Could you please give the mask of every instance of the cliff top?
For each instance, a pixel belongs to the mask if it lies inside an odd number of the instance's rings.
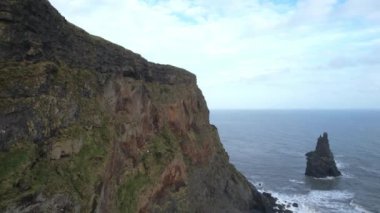
[[[95,70],[100,73],[113,73],[118,72],[126,77],[130,77],[137,80],[152,81],[169,84],[186,83],[196,83],[196,76],[185,70],[173,66],[150,63],[145,59],[139,55],[118,45],[114,44],[96,36],[92,36],[83,30],[71,24],[63,17],[58,12],[47,0],[2,0],[0,3],[0,61],[17,61],[29,62],[50,61],[60,64],[64,63],[70,67]]]

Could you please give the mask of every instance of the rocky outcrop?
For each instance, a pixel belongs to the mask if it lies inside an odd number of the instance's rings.
[[[1,0],[0,5],[0,212],[273,212],[274,200],[270,195],[262,195],[228,161],[228,156],[221,145],[216,128],[209,123],[209,112],[202,94],[196,84],[196,77],[188,71],[168,65],[155,64],[147,61],[139,55],[95,36],[91,35],[69,23],[45,0]]]
[[[309,176],[319,178],[324,178],[330,176],[334,177],[342,175],[341,174],[341,173],[338,169],[335,162],[333,154],[330,149],[328,137],[328,135],[326,132],[322,134],[324,135],[318,138],[317,145],[315,151],[308,152],[306,155],[307,157],[307,165],[305,173],[306,176]]]

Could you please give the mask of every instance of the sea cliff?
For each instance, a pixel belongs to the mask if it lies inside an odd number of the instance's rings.
[[[139,55],[88,33],[66,21],[47,0],[1,0],[0,5],[0,212],[272,212],[274,199],[257,191],[229,162],[228,156],[220,142],[217,130],[209,121],[209,112],[204,98],[196,83],[196,77],[190,72],[173,66],[151,63]]]

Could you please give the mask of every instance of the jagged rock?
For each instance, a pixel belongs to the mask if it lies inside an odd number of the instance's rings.
[[[328,135],[326,132],[322,134],[324,135],[318,138],[317,145],[315,151],[308,152],[306,155],[307,159],[307,166],[306,168],[305,175],[308,176],[319,178],[324,178],[330,176],[336,177],[341,175],[341,173],[338,169],[335,162],[333,154],[330,149],[328,137]]]
[[[0,0],[0,212],[274,212],[275,199],[268,194],[262,194],[241,174],[229,162],[228,156],[220,142],[217,129],[209,123],[209,112],[202,93],[196,84],[196,77],[192,73],[176,67],[148,62],[141,56],[103,39],[92,35],[69,23],[45,0]]]

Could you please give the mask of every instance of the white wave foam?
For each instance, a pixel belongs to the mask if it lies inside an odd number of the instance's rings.
[[[302,181],[293,179],[289,179],[290,182],[299,184],[303,184],[306,182]]]
[[[313,190],[306,194],[286,194],[274,192],[270,192],[273,196],[279,199],[279,203],[298,203],[298,208],[291,206],[290,208],[293,212],[306,213],[304,212],[313,213],[327,212],[336,213],[365,213],[369,212],[362,207],[355,204],[352,201],[354,197],[354,193],[346,191],[341,191],[335,190],[329,191],[317,190]]]
[[[349,167],[349,164],[344,162],[340,160],[335,159],[336,165],[337,166],[339,170],[341,170],[345,169]]]
[[[310,177],[316,180],[328,181],[333,180],[337,178],[340,178],[338,177],[328,176],[324,178]]]
[[[356,177],[352,174],[348,173],[345,171],[341,171],[342,175],[343,178],[347,178],[352,179],[350,178],[354,178]]]
[[[354,200],[351,200],[351,202],[349,204],[356,210],[361,213],[373,213],[367,210],[363,207],[358,204],[354,203]]]
[[[344,162],[340,160],[335,160],[336,162],[336,164],[339,170],[341,171],[343,179],[344,178],[354,178],[354,175],[351,174],[347,172],[347,167],[348,169],[350,165],[349,164]]]

